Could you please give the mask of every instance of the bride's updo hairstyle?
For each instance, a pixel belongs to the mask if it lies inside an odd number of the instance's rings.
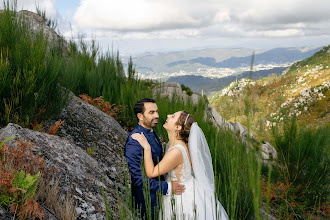
[[[190,129],[192,125],[195,121],[194,116],[189,114],[187,111],[183,110],[176,124],[181,126],[182,128],[181,132],[179,134],[182,139],[185,143],[188,143],[189,133],[190,135]]]

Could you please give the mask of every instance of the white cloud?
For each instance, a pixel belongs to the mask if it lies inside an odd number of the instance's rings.
[[[127,0],[115,1],[99,0],[84,0],[74,15],[74,21],[81,27],[119,30],[126,31],[150,31],[155,30],[178,29],[196,27],[202,27],[206,19],[197,16],[200,12],[196,9],[194,7],[186,8],[177,4],[178,2],[170,0],[168,1],[163,0],[159,1],[141,0],[133,0],[135,1]],[[191,12],[197,12],[194,14]]]
[[[38,6],[41,10],[45,10],[47,16],[52,18],[56,17],[57,14],[56,9],[56,0],[18,0],[17,3],[17,9],[18,11],[23,9],[31,11],[36,12],[36,7]]]
[[[251,0],[247,1],[235,0],[228,1],[212,0],[201,1],[197,0],[125,0],[118,1],[109,0],[81,0],[80,5],[73,18],[79,28],[83,29],[92,28],[90,29],[109,30],[112,36],[116,32],[125,38],[136,39],[144,38],[148,39],[161,38],[182,38],[194,36],[197,37],[221,37],[225,36],[240,37],[256,37],[260,36],[269,37],[284,37],[299,36],[323,33],[323,34],[330,35],[329,25],[330,21],[330,13],[327,12],[330,7],[330,0],[271,0]],[[318,27],[318,30],[313,29],[314,25]]]

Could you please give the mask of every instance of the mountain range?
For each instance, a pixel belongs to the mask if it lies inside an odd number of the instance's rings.
[[[189,87],[195,92],[199,93],[203,90],[206,95],[211,95],[221,90],[227,86],[232,82],[245,78],[249,78],[250,71],[246,71],[241,74],[237,75],[233,75],[220,78],[211,78],[202,76],[194,75],[189,75],[173,77],[169,78],[166,82],[178,82],[179,84],[183,84]],[[252,72],[251,79],[256,80],[269,75],[272,74],[280,75],[287,67],[277,67],[267,70],[261,70]]]
[[[322,48],[309,49],[305,50],[300,48],[275,48],[265,52],[254,55],[254,61],[253,65],[257,65],[280,64],[285,64],[295,62],[295,61],[304,59],[312,55],[316,52]],[[211,67],[222,68],[232,68],[247,67],[251,66],[251,56],[244,56],[242,57],[231,57],[228,59],[218,62],[216,62],[216,59],[212,57],[200,57],[188,60],[181,60],[167,64],[167,66],[174,66],[184,64],[186,63],[193,64],[197,63]]]
[[[295,62],[311,56],[316,52],[322,49],[322,47],[306,47],[298,48],[293,47],[289,48],[276,48],[268,50],[255,50],[248,48],[218,48],[195,50],[179,51],[159,53],[145,53],[133,56],[133,61],[139,76],[138,77],[171,82],[177,82],[189,87],[195,92],[201,92],[202,89],[207,95],[211,95],[227,86],[232,82],[249,76],[251,66],[252,54],[254,55],[252,79],[256,80],[274,73],[279,75],[287,68]]]

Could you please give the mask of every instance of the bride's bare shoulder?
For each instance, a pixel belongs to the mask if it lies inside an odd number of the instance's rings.
[[[171,152],[180,152],[181,153],[180,147],[177,145],[175,145],[168,148],[168,153]]]
[[[179,150],[183,148],[184,150],[185,148],[186,147],[181,144],[176,144],[172,146],[169,146],[168,151],[171,150],[176,149],[180,151],[182,150]]]

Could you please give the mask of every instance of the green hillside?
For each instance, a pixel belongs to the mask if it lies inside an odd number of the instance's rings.
[[[297,116],[298,124],[308,126],[318,127],[323,126],[329,126],[330,118],[330,94],[329,90],[330,82],[330,46],[326,46],[320,51],[316,53],[312,56],[302,61],[294,63],[288,70],[284,71],[282,75],[278,77],[274,74],[256,81],[253,81],[244,79],[238,82],[234,82],[224,89],[220,91],[209,99],[212,106],[228,121],[237,121],[246,126],[247,124],[247,118],[245,115],[245,103],[247,93],[248,99],[251,109],[249,121],[254,134],[261,139],[265,139],[269,141],[271,138],[270,131],[271,125],[278,125],[283,123],[294,114]]]

